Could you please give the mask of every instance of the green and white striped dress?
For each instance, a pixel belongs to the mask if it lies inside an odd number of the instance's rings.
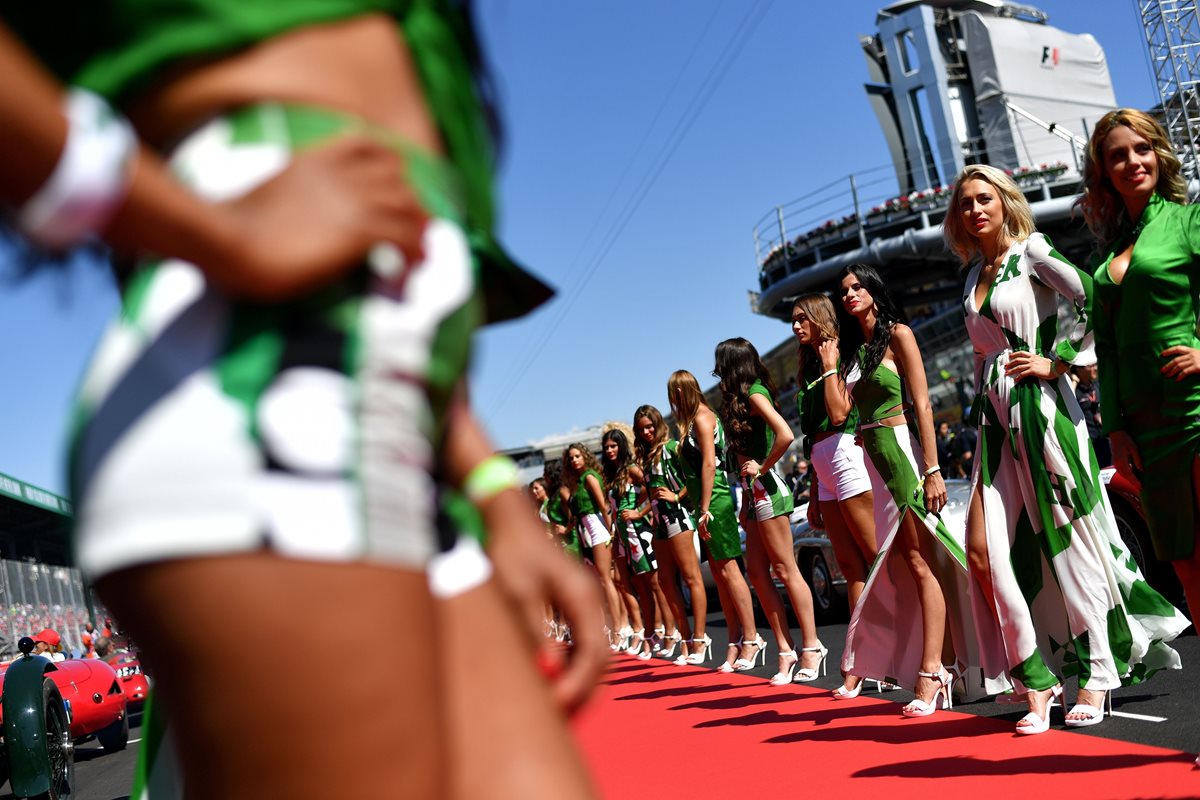
[[[1045,235],[1036,234],[1011,246],[980,308],[975,299],[981,268],[977,263],[967,277],[963,302],[968,332],[977,354],[975,414],[981,431],[972,479],[973,490],[981,493],[995,603],[991,608],[976,586],[972,600],[981,638],[981,659],[986,678],[1011,679],[1019,691],[1043,690],[1068,677],[1078,677],[1080,685],[1097,691],[1139,682],[1160,668],[1180,668],[1179,654],[1165,645],[1189,625],[1185,617],[1147,584],[1118,533],[1081,411],[1067,379],[1014,381],[1004,373],[1012,351],[1025,350],[1074,363],[1091,361],[1090,300],[1093,279],[1058,255]],[[1059,330],[1058,296],[1072,303],[1075,318],[1063,335]]]

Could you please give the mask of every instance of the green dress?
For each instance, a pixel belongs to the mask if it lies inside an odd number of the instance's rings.
[[[556,493],[547,500],[545,507],[546,516],[551,524],[565,527],[566,531],[562,536],[557,537],[565,552],[577,559],[581,558],[580,542],[577,530],[572,526],[568,526],[569,518],[563,504],[561,496]]]
[[[862,421],[861,435],[875,502],[875,525],[880,547],[849,625],[842,668],[850,674],[911,687],[921,668],[923,621],[916,585],[906,563],[894,547],[903,515],[912,514],[917,520],[919,535],[928,535],[934,544],[930,565],[945,595],[948,628],[961,675],[978,664],[978,647],[970,608],[964,529],[950,531],[937,514],[926,510],[924,502],[921,447],[909,426],[873,425],[880,420],[898,415],[890,410],[902,403],[904,391],[900,375],[881,363],[869,376],[851,376],[847,384]],[[972,672],[967,679],[976,685],[977,674]]]
[[[711,558],[721,560],[741,557],[742,545],[738,530],[738,521],[731,491],[725,471],[726,439],[720,419],[714,416],[714,440],[716,455],[716,465],[709,508],[712,520],[707,524],[711,539],[701,542]],[[703,461],[702,452],[695,438],[695,429],[693,424],[679,446],[681,471],[687,490],[685,501],[698,520],[698,506],[701,496],[701,472]]]
[[[1165,644],[1187,627],[1187,620],[1146,583],[1117,530],[1082,413],[1065,375],[1052,381],[1029,378],[1016,382],[1004,371],[1013,350],[1027,350],[1072,363],[1090,361],[1090,326],[1087,311],[1093,286],[1090,276],[1063,259],[1041,233],[1012,244],[980,308],[975,305],[981,267],[977,264],[967,277],[963,301],[967,330],[977,355],[976,409],[980,434],[972,481],[981,501],[992,589],[991,603],[976,586],[972,596],[984,674],[997,682],[1011,678],[1019,691],[1048,689],[1066,677],[1078,677],[1081,687],[1106,691],[1139,681],[1157,669],[1179,666],[1179,656]],[[1059,327],[1060,297],[1074,309],[1069,325]]]
[[[1134,439],[1142,459],[1142,503],[1158,558],[1166,560],[1190,559],[1195,549],[1196,527],[1192,466],[1200,451],[1200,376],[1192,375],[1179,381],[1163,376],[1159,369],[1169,361],[1159,353],[1175,344],[1200,349],[1197,322],[1200,306],[1200,205],[1181,206],[1153,194],[1137,225],[1121,233],[1103,253],[1095,270],[1094,327],[1099,370],[1102,427],[1106,434],[1123,429]],[[1115,284],[1109,273],[1109,263],[1134,241],[1130,262],[1121,284]]]

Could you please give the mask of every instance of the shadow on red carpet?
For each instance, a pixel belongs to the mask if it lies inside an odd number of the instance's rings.
[[[1055,730],[1033,737],[1015,735],[1012,722],[944,710],[922,719],[905,719],[894,700],[865,696],[847,701],[835,701],[827,690],[802,686],[772,687],[759,677],[617,657],[593,700],[573,721],[573,730],[604,799],[686,797],[690,800],[739,797],[859,798],[958,797],[970,799],[1036,797],[1078,798],[1082,800],[1200,797],[1200,770],[1194,770],[1192,754]]]

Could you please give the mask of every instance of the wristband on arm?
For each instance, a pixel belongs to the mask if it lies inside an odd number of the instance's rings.
[[[53,249],[64,249],[81,243],[104,229],[123,201],[132,179],[132,168],[138,148],[137,138],[128,122],[97,95],[80,89],[73,89],[65,96],[63,113],[68,123],[67,139],[54,170],[42,185],[25,203],[17,214],[17,223],[22,232],[38,245]]]
[[[500,455],[493,455],[476,464],[468,474],[463,483],[463,492],[474,505],[478,506],[505,490],[517,488],[519,475],[517,465],[510,459]]]

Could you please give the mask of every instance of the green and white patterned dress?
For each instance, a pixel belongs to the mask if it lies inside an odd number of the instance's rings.
[[[610,491],[609,495],[614,511],[614,531],[616,535],[619,556],[627,559],[632,572],[639,575],[654,572],[657,568],[657,562],[653,548],[653,528],[648,518],[644,517],[627,521],[621,520],[621,511],[635,511],[639,504],[639,490],[637,486],[628,482],[621,491]]]
[[[652,497],[655,488],[667,488],[678,495],[684,489],[684,482],[680,472],[682,468],[678,451],[678,441],[670,440],[663,445],[658,459],[646,472],[646,481],[654,511],[654,524],[656,536],[661,539],[668,539],[685,531],[695,531],[696,525],[689,510],[682,502],[678,503]]]
[[[1012,680],[1018,691],[1047,689],[1063,678],[1077,676],[1082,687],[1101,691],[1140,681],[1160,668],[1180,668],[1179,655],[1165,645],[1188,625],[1187,619],[1147,584],[1118,533],[1082,414],[1066,377],[1051,381],[1028,378],[1015,383],[1004,371],[1013,350],[1025,350],[1073,363],[1090,361],[1091,332],[1088,312],[1093,280],[1058,254],[1044,235],[1036,234],[1012,245],[981,307],[974,300],[981,270],[977,263],[966,280],[964,300],[967,327],[978,361],[975,410],[980,432],[972,489],[981,493],[995,605],[990,608],[978,587],[973,588],[973,605],[981,636],[981,662],[987,678]],[[1074,305],[1074,320],[1064,334],[1059,331],[1058,296]]]
[[[756,521],[764,521],[780,516],[790,515],[795,508],[790,488],[779,473],[777,467],[773,466],[752,480],[742,476],[743,498],[741,513],[746,516],[753,514]],[[742,461],[752,459],[762,464],[769,455],[774,442],[774,433],[762,417],[752,416],[750,422],[751,430],[745,445],[746,451],[738,454]],[[760,381],[754,381],[746,396],[761,395],[778,411],[774,399],[765,385]]]

